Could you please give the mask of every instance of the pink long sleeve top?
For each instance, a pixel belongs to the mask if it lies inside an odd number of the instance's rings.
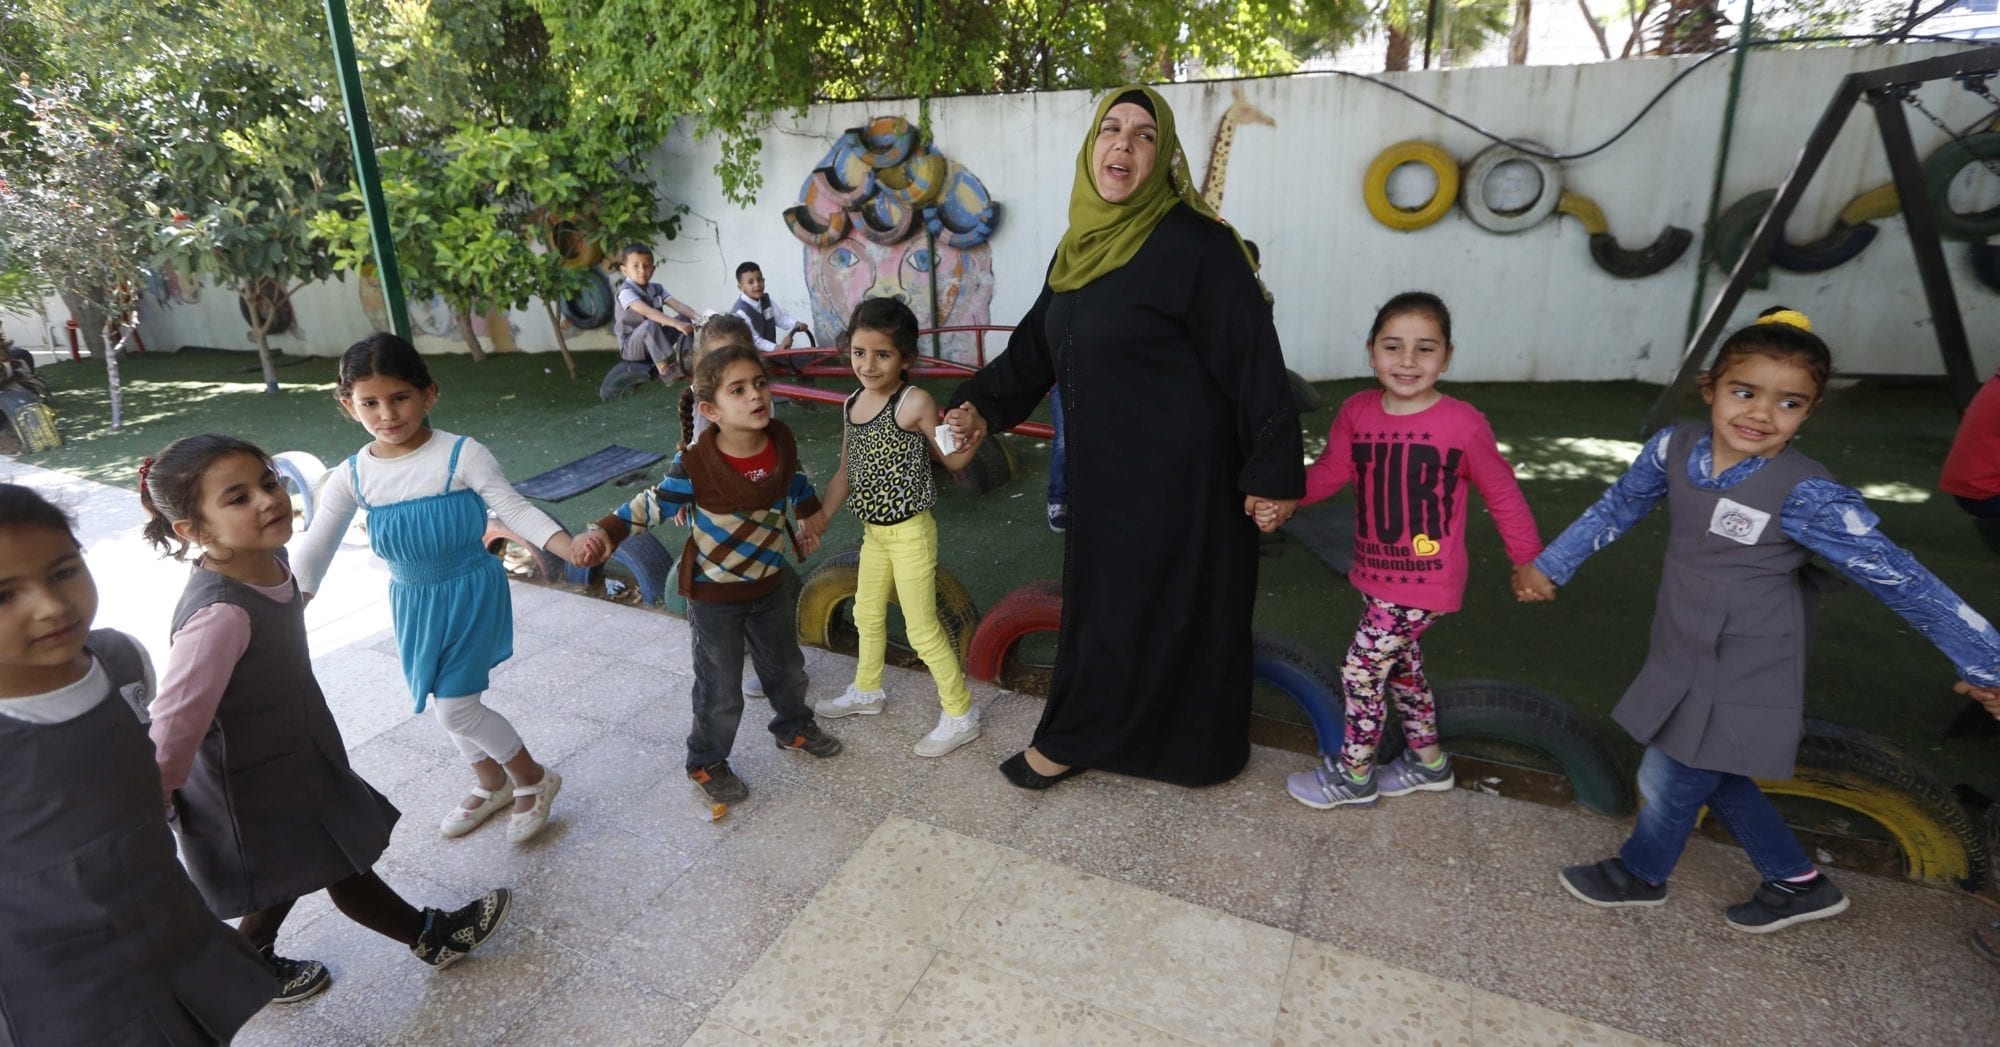
[[[1362,593],[1403,606],[1448,613],[1460,609],[1468,572],[1465,533],[1470,488],[1477,488],[1496,524],[1512,563],[1530,563],[1543,548],[1531,512],[1484,416],[1469,404],[1447,395],[1421,412],[1395,416],[1383,410],[1381,389],[1357,392],[1341,406],[1332,424],[1325,452],[1307,469],[1305,505],[1327,499],[1351,481],[1355,484],[1355,550],[1349,579]]]
[[[221,699],[237,664],[251,641],[251,621],[243,608],[219,602],[195,611],[174,635],[167,668],[149,710],[153,719],[148,731],[154,743],[164,793],[169,796],[186,783],[199,748],[213,722]],[[282,603],[291,601],[296,582],[289,573],[279,585],[271,587],[249,585],[253,590]]]

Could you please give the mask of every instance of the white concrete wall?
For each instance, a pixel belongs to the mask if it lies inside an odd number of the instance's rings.
[[[1362,181],[1371,158],[1407,137],[1434,140],[1465,163],[1486,143],[1480,136],[1364,80],[1330,76],[1166,86],[1196,177],[1209,159],[1211,134],[1237,91],[1276,123],[1239,129],[1229,164],[1225,217],[1262,246],[1281,335],[1292,367],[1316,379],[1363,374],[1361,344],[1375,305],[1404,288],[1442,293],[1457,318],[1455,378],[1491,380],[1665,379],[1673,372],[1685,335],[1701,243],[1664,272],[1638,280],[1618,280],[1595,267],[1579,224],[1559,217],[1512,237],[1483,232],[1456,209],[1431,228],[1401,234],[1375,223],[1362,205]],[[781,219],[812,167],[841,132],[877,115],[918,116],[913,101],[816,106],[799,119],[782,119],[765,135],[763,192],[749,209],[725,202],[713,175],[716,147],[677,132],[650,159],[663,196],[690,208],[679,239],[658,245],[659,280],[690,304],[723,310],[733,298],[732,269],[741,259],[759,260],[781,305],[809,316],[802,248]],[[1085,135],[1093,99],[1080,91],[939,100],[931,108],[935,147],[980,177],[1003,211],[991,244],[996,273],[993,322],[1011,324],[1030,304],[1063,229],[1076,149]],[[1695,72],[1616,146],[1563,167],[1566,186],[1597,199],[1626,246],[1648,244],[1667,223],[1699,231],[1706,217],[1731,59],[1722,58]],[[1650,59],[1576,66],[1524,66],[1394,75],[1389,80],[1494,131],[1574,152],[1605,140],[1693,59]],[[1774,273],[1771,289],[1748,296],[1738,319],[1778,301],[1811,313],[1846,371],[1936,373],[1940,368],[1901,219],[1891,218],[1861,257],[1821,275]],[[1843,74],[1948,52],[1942,45],[1759,53],[1750,57],[1721,204],[1778,184]],[[1889,179],[1871,115],[1861,106],[1789,226],[1795,241],[1823,234],[1850,198]],[[273,341],[288,352],[334,353],[370,329],[352,277],[299,294],[300,333]],[[211,290],[194,305],[147,305],[148,344],[250,347],[233,294]],[[1960,243],[1945,246],[1979,366],[1989,372],[2000,357],[2000,296],[1977,284]],[[1925,103],[1958,126],[1982,115],[1976,98],[1945,82],[1924,88]],[[1953,201],[1963,210],[2000,204],[2000,179],[1975,171],[1962,176]],[[511,316],[522,349],[554,348],[539,309]],[[1917,148],[1926,154],[1945,137],[1912,112]],[[462,349],[454,335],[421,339],[427,352]],[[609,344],[598,332],[572,342],[580,348]],[[1711,297],[1724,274],[1709,271]]]

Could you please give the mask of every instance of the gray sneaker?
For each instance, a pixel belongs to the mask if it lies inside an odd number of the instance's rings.
[[[1374,804],[1378,795],[1375,772],[1372,767],[1369,775],[1363,782],[1355,783],[1330,760],[1325,760],[1320,767],[1308,772],[1289,774],[1287,781],[1288,792],[1298,802],[1317,809],[1328,809],[1340,806]]]
[[[1443,755],[1443,764],[1435,769],[1426,766],[1417,756],[1414,750],[1405,749],[1396,759],[1378,767],[1375,775],[1381,796],[1397,797],[1420,791],[1450,791],[1456,784],[1449,754]]]

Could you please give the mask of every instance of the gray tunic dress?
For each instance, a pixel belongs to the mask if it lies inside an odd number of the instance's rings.
[[[30,724],[0,716],[0,1045],[30,1047],[188,1045],[225,1043],[276,994],[275,978],[243,937],[209,912],[174,857],[151,742],[118,690],[144,677],[132,640],[104,629],[91,634],[89,646],[112,677],[112,687],[89,713],[59,724]]]
[[[1791,778],[1803,727],[1804,668],[1815,617],[1819,586],[1808,576],[1811,553],[1783,532],[1779,516],[1793,488],[1803,479],[1828,475],[1819,464],[1790,447],[1728,491],[1704,490],[1688,479],[1687,460],[1705,427],[1685,424],[1668,439],[1667,452],[1669,536],[1648,656],[1639,675],[1614,710],[1613,717],[1635,737],[1687,766],[1763,778]]]
[[[290,602],[278,602],[243,584],[196,565],[172,620],[176,634],[195,611],[219,602],[241,607],[251,619],[251,641],[235,668],[185,784],[174,794],[183,858],[195,883],[216,914],[231,919],[303,896],[370,869],[385,850],[399,811],[352,771],[341,736],[311,669],[304,619],[304,599],[295,591]]]

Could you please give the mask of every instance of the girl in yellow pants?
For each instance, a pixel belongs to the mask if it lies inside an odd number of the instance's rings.
[[[903,302],[873,297],[855,309],[845,337],[850,364],[863,387],[845,401],[841,465],[828,484],[822,511],[802,523],[806,536],[817,539],[830,515],[847,501],[864,526],[854,613],[860,647],[855,679],[841,697],[817,705],[816,714],[828,718],[879,714],[887,701],[881,685],[886,647],[887,608],[891,592],[897,593],[909,638],[937,682],[942,712],[936,728],[914,746],[918,756],[940,757],[976,738],[981,732],[958,658],[935,612],[937,529],[931,511],[937,497],[929,462],[933,451],[951,468],[960,468],[972,457],[973,445],[946,452],[932,436],[940,417],[932,396],[907,381],[905,370],[918,354],[916,317]]]

